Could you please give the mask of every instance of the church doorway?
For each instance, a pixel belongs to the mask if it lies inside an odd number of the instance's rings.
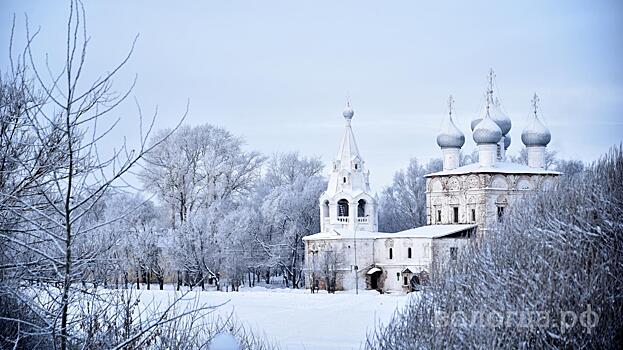
[[[382,274],[383,274],[381,269],[377,267],[374,267],[367,272],[368,282],[368,289],[375,290],[379,290],[383,288]]]

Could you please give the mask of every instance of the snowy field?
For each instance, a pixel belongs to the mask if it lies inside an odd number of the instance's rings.
[[[309,290],[273,289],[256,287],[249,289],[243,289],[239,292],[227,292],[203,291],[191,292],[190,298],[198,297],[200,305],[216,305],[227,303],[216,310],[219,315],[226,316],[233,312],[237,320],[258,334],[279,345],[283,349],[359,349],[366,336],[367,332],[380,323],[387,323],[396,309],[405,305],[411,296],[405,295],[381,295],[374,291],[360,291],[358,296],[351,292],[339,292],[330,295],[323,291],[317,294],[311,294]],[[172,291],[141,290],[141,303],[155,303],[164,308],[176,293]]]

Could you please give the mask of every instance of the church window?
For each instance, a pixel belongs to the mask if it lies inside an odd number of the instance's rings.
[[[396,273],[397,279],[397,281],[400,281],[400,273],[398,272]]]
[[[347,178],[345,177],[343,177],[343,183],[346,183],[347,182]]]
[[[349,216],[349,204],[347,200],[346,199],[342,199],[338,201],[338,207],[337,205],[338,212],[338,216],[341,217],[345,217]]]
[[[442,219],[441,214],[442,213],[440,209],[438,209],[437,212],[437,223],[440,223]]]
[[[498,222],[501,222],[503,218],[504,213],[504,209],[506,209],[502,206],[498,206],[497,209],[497,216]]]
[[[324,217],[329,217],[329,201],[327,201],[329,200],[325,201],[323,205],[324,207]]]
[[[453,207],[453,221],[454,223],[458,223],[459,221],[459,208],[457,207]]]
[[[393,249],[391,248],[389,248],[389,259],[393,259]]]
[[[412,249],[413,248],[409,247],[407,253],[409,254],[407,254],[409,259],[413,258],[412,257]]]
[[[498,144],[496,149],[497,157],[499,160],[501,157],[501,146]]]
[[[355,168],[357,171],[358,167],[358,164],[355,164]]]
[[[471,209],[471,221],[474,222],[476,221],[476,209]]]
[[[450,256],[451,260],[456,260],[458,255],[458,248],[456,247],[450,247]]]
[[[408,278],[409,277],[405,276],[403,278],[403,285],[408,285]]]
[[[365,210],[366,202],[364,199],[360,199],[358,202],[358,217],[365,217]]]

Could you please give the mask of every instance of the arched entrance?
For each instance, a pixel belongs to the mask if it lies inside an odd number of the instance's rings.
[[[367,283],[368,289],[375,290],[381,290],[383,287],[384,281],[382,277],[383,277],[383,272],[380,268],[376,267],[372,267],[367,273]]]

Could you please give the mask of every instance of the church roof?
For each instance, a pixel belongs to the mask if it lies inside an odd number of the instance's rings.
[[[463,231],[474,228],[478,225],[474,224],[450,224],[448,225],[431,225],[423,226],[387,235],[390,235],[394,237],[417,238],[438,238],[446,236]]]
[[[432,225],[424,226],[394,233],[375,232],[365,231],[355,231],[343,229],[335,229],[328,232],[323,232],[304,237],[303,240],[338,239],[379,239],[402,238],[426,238],[430,239],[439,238],[463,231],[474,228],[478,225],[472,224],[452,224],[450,225]]]
[[[344,133],[342,138],[337,156],[337,160],[340,160],[341,164],[341,168],[350,168],[351,164],[351,161],[357,158],[361,159],[355,138],[350,123],[351,119],[346,118],[346,125]]]
[[[452,175],[461,175],[477,173],[491,173],[514,174],[525,174],[548,175],[560,175],[561,173],[556,171],[541,169],[543,168],[534,168],[521,164],[506,162],[498,162],[493,166],[482,166],[478,163],[470,164],[450,170],[445,170],[425,175],[425,177],[443,176]]]

